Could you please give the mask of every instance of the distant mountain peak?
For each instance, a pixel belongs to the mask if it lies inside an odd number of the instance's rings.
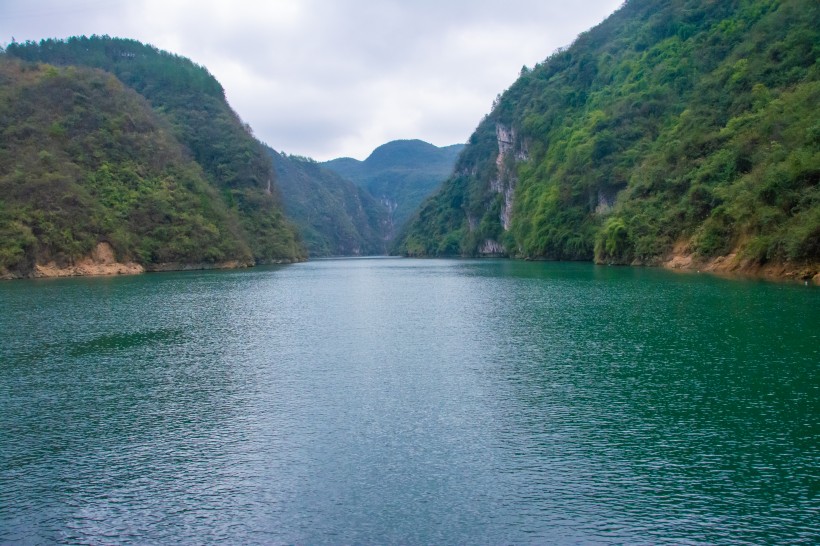
[[[396,231],[400,230],[413,212],[425,198],[429,197],[451,173],[460,152],[464,145],[456,144],[444,147],[439,147],[419,139],[405,139],[392,141],[379,146],[363,161],[350,158],[339,158],[321,164],[363,188],[389,208],[392,226]]]
[[[440,154],[441,148],[422,140],[416,139],[409,140],[397,140],[389,142],[377,147],[363,162],[376,168],[387,166],[395,167],[400,165],[404,167],[413,168],[417,168],[420,161],[428,161]]]

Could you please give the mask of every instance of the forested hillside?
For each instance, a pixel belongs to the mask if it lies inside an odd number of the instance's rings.
[[[388,210],[365,190],[334,172],[324,168],[311,159],[285,155],[268,148],[274,164],[278,183],[281,188],[285,210],[289,218],[297,225],[311,257],[379,255],[386,253],[386,242],[389,236]]]
[[[2,118],[0,129],[6,133],[0,146],[0,178],[4,191],[0,229],[16,233],[14,246],[3,243],[4,268],[24,273],[37,261],[56,259],[69,262],[80,258],[98,241],[111,242],[120,259],[132,259],[149,267],[165,262],[214,262],[238,260],[249,263],[302,259],[305,253],[293,227],[284,217],[269,156],[227,104],[222,87],[207,71],[188,60],[134,41],[99,37],[10,44],[3,55]],[[37,198],[40,193],[53,193],[50,201]],[[89,207],[102,212],[83,216]],[[63,180],[61,187],[52,180]]]
[[[502,254],[532,258],[588,260],[610,263],[656,264],[687,256],[699,262],[722,258],[730,267],[753,267],[762,264],[787,264],[801,275],[815,274],[820,256],[820,86],[820,4],[812,0],[740,0],[720,2],[701,0],[629,0],[610,18],[530,70],[524,67],[518,80],[498,98],[491,113],[479,124],[452,175],[438,194],[425,202],[401,241],[402,252],[412,255],[475,255]]]
[[[401,229],[423,200],[431,195],[452,172],[459,153],[464,147],[460,144],[452,145],[440,148],[420,140],[401,140],[390,142],[378,147],[363,161],[350,158],[340,158],[323,163],[322,166],[334,171],[364,188],[377,199],[382,202],[388,211],[391,230],[391,237]]]
[[[168,123],[158,117],[146,100],[111,75],[98,70],[27,64],[0,58],[0,266],[0,271],[22,276],[31,272],[35,264],[53,261],[64,265],[89,254],[99,241],[110,243],[121,261],[135,261],[144,265],[173,262],[253,261],[251,251],[243,240],[239,227],[200,168],[174,138]]]

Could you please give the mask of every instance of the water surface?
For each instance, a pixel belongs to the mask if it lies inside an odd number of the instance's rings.
[[[242,271],[170,273],[133,277],[19,281],[0,284],[0,537],[1,543],[579,543],[820,543],[820,290],[797,285],[734,281],[646,269],[598,267],[586,264],[388,259],[322,261]]]

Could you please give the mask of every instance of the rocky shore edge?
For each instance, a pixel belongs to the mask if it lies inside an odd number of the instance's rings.
[[[87,276],[101,276],[134,275],[151,272],[186,271],[220,269],[235,269],[251,267],[258,265],[250,261],[242,261],[236,260],[220,262],[182,263],[169,263],[153,264],[147,267],[133,262],[118,262],[115,257],[113,249],[109,243],[100,241],[90,255],[70,265],[59,265],[53,261],[43,264],[36,264],[28,274],[17,274],[6,271],[0,271],[0,280],[7,280],[23,278],[53,278]],[[278,260],[270,263],[280,264],[291,263],[291,260]]]
[[[729,278],[758,279],[777,281],[791,281],[820,286],[820,264],[790,263],[774,263],[760,264],[744,258],[737,252],[732,252],[726,255],[708,259],[699,258],[689,251],[688,246],[684,244],[678,244],[673,251],[660,265],[667,269],[680,271],[703,272]]]

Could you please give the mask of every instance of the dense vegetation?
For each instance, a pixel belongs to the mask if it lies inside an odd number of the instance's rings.
[[[388,210],[364,189],[334,172],[324,168],[311,159],[287,155],[268,149],[273,161],[286,212],[299,229],[310,256],[315,257],[323,256],[378,255],[386,253],[386,240],[389,234]]]
[[[15,235],[2,239],[2,267],[23,272],[37,261],[56,259],[70,262],[85,254],[96,241],[111,241],[120,259],[133,259],[146,265],[168,262],[215,262],[229,260],[260,262],[301,259],[305,253],[292,225],[285,219],[273,179],[272,165],[266,151],[228,106],[221,86],[207,71],[188,60],[133,41],[101,37],[9,44],[3,57],[2,112],[0,154],[0,175],[4,190],[0,206],[0,230]]]
[[[459,144],[440,148],[420,140],[398,140],[379,146],[364,162],[351,158],[340,158],[321,164],[363,187],[386,206],[389,212],[390,236],[401,229],[421,203],[434,192],[451,173],[463,145]]]
[[[185,149],[171,136],[170,128],[138,94],[124,87],[116,78],[101,71],[82,68],[58,68],[46,65],[35,66],[0,58],[0,226],[0,270],[24,275],[36,264],[54,260],[64,265],[87,255],[99,241],[110,242],[120,259],[144,263],[252,260],[251,252],[240,236],[237,224],[207,181],[201,168],[187,156]]]
[[[706,259],[735,252],[747,263],[817,264],[820,259],[820,63],[820,4],[811,0],[742,0],[714,2],[703,0],[629,0],[611,17],[533,69],[524,68],[519,79],[499,97],[491,113],[478,125],[453,174],[439,193],[425,202],[400,243],[406,254],[440,255],[497,253],[536,258],[596,260],[611,263],[659,263],[675,250]]]

